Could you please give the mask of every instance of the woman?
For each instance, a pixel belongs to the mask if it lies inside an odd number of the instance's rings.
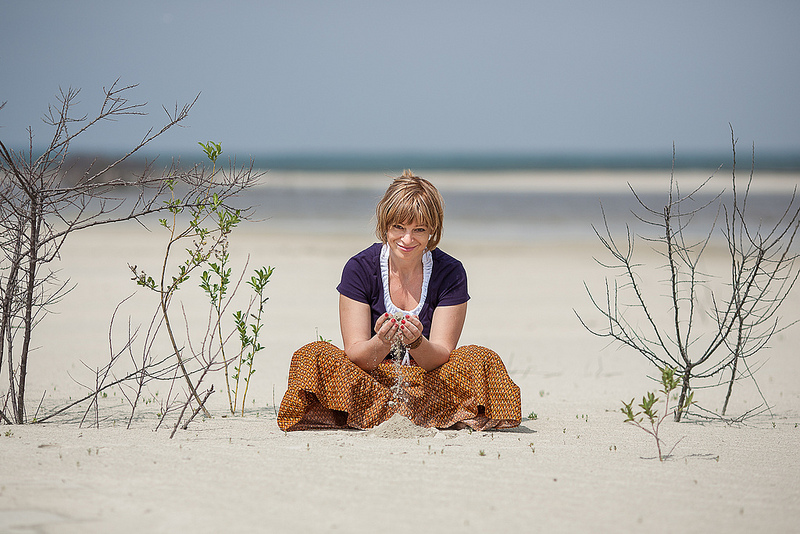
[[[470,427],[477,430],[518,426],[521,416],[519,388],[511,381],[499,356],[488,349],[474,345],[457,348],[466,315],[468,296],[466,272],[460,262],[437,248],[442,234],[444,208],[442,197],[431,183],[407,171],[394,180],[377,206],[376,234],[381,241],[352,257],[345,266],[339,286],[339,312],[344,351],[326,342],[314,342],[295,352],[290,368],[288,389],[281,404],[277,422],[283,431],[316,428],[372,428],[399,412],[421,426],[443,428]]]

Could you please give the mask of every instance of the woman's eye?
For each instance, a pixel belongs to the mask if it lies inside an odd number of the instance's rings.
[[[418,228],[414,229],[414,232],[419,233],[426,233],[427,231],[427,229],[425,228]]]

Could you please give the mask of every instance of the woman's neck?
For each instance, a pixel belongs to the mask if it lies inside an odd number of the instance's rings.
[[[388,263],[388,287],[390,300],[396,307],[402,310],[414,310],[418,305],[422,297],[422,290],[424,283],[424,272],[423,265],[421,260],[412,260],[400,261],[390,256]]]
[[[409,279],[419,275],[423,270],[423,266],[421,258],[413,259],[404,261],[394,257],[390,253],[388,264],[389,270],[391,274],[398,277],[403,280]]]

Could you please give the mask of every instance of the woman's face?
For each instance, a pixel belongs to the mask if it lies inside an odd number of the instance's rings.
[[[428,227],[415,221],[411,221],[404,223],[397,223],[389,225],[387,233],[387,243],[390,247],[390,251],[400,259],[407,260],[412,260],[421,258],[425,251],[427,246],[430,234]]]

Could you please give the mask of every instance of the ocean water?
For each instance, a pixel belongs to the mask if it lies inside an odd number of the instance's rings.
[[[610,169],[660,170],[673,168],[680,169],[712,168],[732,162],[732,153],[727,150],[712,152],[701,152],[677,149],[673,155],[671,147],[665,147],[664,151],[644,153],[505,153],[501,152],[487,153],[372,153],[314,153],[258,154],[251,156],[256,166],[275,170],[332,171],[343,171],[356,172],[406,168],[435,170],[488,171],[520,170],[524,171]],[[763,170],[800,171],[800,151],[768,152],[756,148],[756,154],[752,154],[752,148],[740,145],[736,148],[740,164],[749,167],[754,156],[758,167]],[[182,160],[203,162],[200,152],[182,155]]]
[[[660,213],[669,201],[669,173],[635,172],[616,177],[606,172],[582,170],[578,172],[543,173],[532,171],[510,175],[499,173],[420,173],[439,187],[445,201],[445,237],[456,239],[527,240],[596,239],[592,226],[603,227],[605,219],[614,231],[624,231],[627,223],[638,231],[654,232],[633,213],[658,221],[658,215],[648,212],[643,204]],[[266,231],[371,234],[374,224],[374,208],[391,179],[379,173],[310,173],[284,174],[272,172],[264,184],[248,192],[247,200],[255,209],[255,217]],[[749,196],[747,206],[748,222],[774,227],[787,206],[791,205],[793,187],[800,182],[800,175],[783,174],[766,178],[763,188],[757,180]],[[724,211],[719,211],[720,201],[731,202],[730,181],[723,177],[685,201],[683,211],[693,211],[708,205],[693,215],[686,235],[702,236],[714,226],[720,230],[724,222]],[[690,191],[708,175],[700,173],[685,176],[692,185]],[[637,199],[628,186],[629,181],[637,184]]]

